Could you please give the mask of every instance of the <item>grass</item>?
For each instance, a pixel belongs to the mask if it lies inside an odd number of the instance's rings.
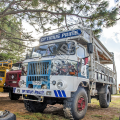
[[[19,118],[20,118],[24,120],[68,120],[63,117],[55,115],[49,114],[35,113],[27,114],[15,113],[16,117]]]
[[[113,94],[115,95],[111,95],[114,96],[120,96],[120,94]]]
[[[90,116],[95,117],[102,118],[102,115],[99,115],[95,114],[97,115],[92,115]]]
[[[90,112],[90,107],[88,111],[89,111],[86,115],[88,118],[92,118],[89,120],[93,119],[91,120],[102,120],[100,119],[105,120],[119,120],[120,108],[120,98],[116,97],[112,97],[112,102],[110,104],[109,108],[106,109],[108,110],[101,108],[100,108],[99,104],[99,100],[93,99],[92,98],[91,105],[93,105],[93,107],[96,111],[91,111]],[[51,111],[51,113],[32,113],[26,112],[28,113],[15,113],[17,118],[19,118],[21,120],[67,120],[69,119],[65,119],[64,116],[57,115],[53,115]],[[114,109],[111,113],[110,109],[111,110]],[[107,113],[105,114],[104,114],[106,111]],[[97,110],[99,111],[97,112],[96,112]],[[109,113],[109,115],[107,114],[108,113]],[[84,118],[82,119],[84,120]]]
[[[112,120],[119,120],[119,118],[118,117],[114,116]]]

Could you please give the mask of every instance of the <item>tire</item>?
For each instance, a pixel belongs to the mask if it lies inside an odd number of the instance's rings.
[[[8,111],[6,111],[5,115],[0,116],[0,120],[16,120],[16,115],[12,113],[11,113]]]
[[[107,92],[103,94],[99,94],[99,103],[101,108],[108,108],[110,103],[111,94],[108,88],[107,91]]]
[[[9,91],[9,98],[12,100],[18,100],[20,97],[20,95],[16,94],[13,93],[13,91]]]
[[[87,110],[88,104],[88,99],[87,94],[84,88],[80,87],[79,87],[77,91],[74,93],[72,93],[71,98],[66,98],[68,99],[64,100],[64,109],[63,107],[65,117],[69,119],[76,120],[82,119],[85,115]],[[82,103],[82,107],[81,105]]]
[[[45,102],[39,102],[26,100],[24,100],[24,104],[26,109],[30,112],[43,112],[47,105],[47,103]],[[26,99],[33,99],[34,100],[34,97],[32,96],[27,96]]]

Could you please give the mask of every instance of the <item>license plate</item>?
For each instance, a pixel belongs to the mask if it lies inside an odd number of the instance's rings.
[[[42,83],[42,81],[33,81],[33,85],[41,85]]]

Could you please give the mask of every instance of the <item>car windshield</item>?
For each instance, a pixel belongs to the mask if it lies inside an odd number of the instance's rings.
[[[4,77],[5,73],[4,71],[0,71],[0,77]]]
[[[20,70],[21,68],[21,63],[15,63],[14,65],[13,63],[11,70]]]
[[[60,55],[64,55],[62,54],[67,55],[74,55],[75,53],[75,43],[73,42],[57,42],[59,43],[49,44],[48,44],[40,46],[34,47],[31,53],[30,58],[44,56],[49,56]]]

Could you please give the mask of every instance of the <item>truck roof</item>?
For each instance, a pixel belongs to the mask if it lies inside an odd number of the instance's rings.
[[[86,47],[87,45],[87,43],[94,43],[92,44],[96,47],[93,48],[97,49],[98,55],[99,55],[100,63],[105,64],[113,64],[114,58],[114,54],[108,51],[106,47],[104,46],[100,40],[96,38],[90,29],[86,28],[78,28],[76,29],[70,30],[59,32],[49,35],[41,37],[39,41],[41,43],[48,42],[52,41],[51,42],[56,40],[60,40],[59,41],[67,38],[67,39],[71,40],[75,40]],[[96,56],[95,56],[96,58],[98,57]]]
[[[11,60],[3,60],[5,61],[0,61],[0,69],[11,69],[12,65],[13,64]]]

